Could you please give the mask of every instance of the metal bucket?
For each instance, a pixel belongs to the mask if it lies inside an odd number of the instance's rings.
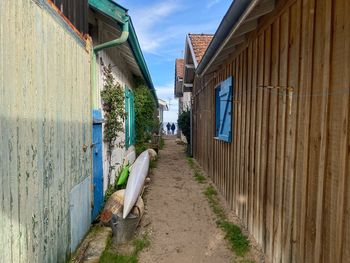
[[[113,214],[111,221],[112,228],[113,234],[113,241],[115,244],[119,244],[124,243],[130,241],[133,237],[140,220],[140,216],[139,215],[135,215],[131,213],[126,217],[128,218],[123,219],[122,214],[123,213]]]

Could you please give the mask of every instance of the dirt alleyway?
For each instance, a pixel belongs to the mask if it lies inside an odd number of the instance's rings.
[[[161,151],[157,166],[153,171],[151,177],[151,183],[146,196],[147,220],[151,221],[149,226],[151,243],[150,248],[141,253],[139,258],[140,262],[146,263],[155,262],[165,262],[169,263],[176,262],[231,262],[233,255],[228,246],[221,230],[216,227],[215,217],[210,209],[207,201],[203,194],[203,188],[195,180],[191,170],[186,161],[184,147],[175,143],[175,137],[165,137],[165,149]]]

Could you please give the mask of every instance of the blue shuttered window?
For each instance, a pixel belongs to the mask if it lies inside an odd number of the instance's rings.
[[[219,136],[220,124],[220,91],[220,84],[215,90],[215,135],[218,139]]]
[[[216,125],[215,130],[216,138],[223,141],[228,142],[232,142],[232,111],[233,89],[233,78],[229,76],[229,78],[222,82],[220,84],[215,90],[215,118],[216,116],[215,125]]]

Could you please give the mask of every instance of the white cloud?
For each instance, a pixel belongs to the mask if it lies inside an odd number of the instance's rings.
[[[157,96],[162,99],[164,100],[168,100],[170,98],[172,99],[174,96],[174,89],[173,87],[169,88],[166,87],[162,88],[156,88]]]
[[[163,1],[147,7],[145,9],[144,7],[137,9],[135,9],[132,15],[133,19],[140,43],[144,51],[147,52],[154,53],[161,44],[169,39],[169,36],[161,33],[157,28],[162,27],[161,22],[173,13],[181,9],[181,5],[173,1]]]
[[[205,7],[210,8],[215,5],[219,3],[220,3],[221,0],[209,0],[207,6]]]
[[[157,95],[159,98],[164,100],[167,101],[174,98],[174,84],[170,82],[169,83],[163,86],[157,86],[155,87],[157,94]]]
[[[173,100],[167,101],[168,105],[170,101],[169,110],[169,111],[164,112],[164,118],[165,122],[177,122],[178,116],[178,99],[171,99]]]
[[[198,20],[191,23],[179,21],[174,22],[174,13],[182,11],[187,8],[187,4],[181,4],[182,1],[175,1],[165,0],[167,1],[158,2],[147,7],[141,6],[134,8],[130,11],[135,27],[141,47],[144,52],[162,57],[177,56],[181,53],[181,49],[169,49],[169,47],[173,47],[173,43],[180,41],[182,41],[184,47],[185,39],[185,35],[190,32],[197,33],[213,33],[216,28],[217,21],[205,21],[205,23],[199,23]],[[211,6],[222,0],[209,0],[211,1],[207,4]]]
[[[157,86],[156,89],[157,94],[158,98],[165,100],[167,102],[169,109],[169,111],[164,112],[164,118],[165,122],[177,122],[178,116],[178,99],[174,98],[174,85],[173,83],[169,83],[163,86]]]

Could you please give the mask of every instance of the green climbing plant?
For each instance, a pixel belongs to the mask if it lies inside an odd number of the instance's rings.
[[[159,131],[159,122],[156,116],[156,103],[154,98],[151,92],[147,86],[140,80],[135,80],[137,87],[134,92],[135,102],[135,109],[136,131],[136,145],[142,145],[146,142],[151,139],[152,133]]]
[[[178,126],[183,134],[186,138],[187,142],[187,154],[189,155],[191,154],[190,150],[191,138],[191,114],[189,109],[185,109],[178,117]]]
[[[102,105],[104,112],[105,123],[104,128],[104,140],[108,146],[108,156],[107,156],[109,164],[108,185],[110,184],[112,171],[116,168],[111,165],[111,160],[112,152],[115,147],[123,147],[123,141],[117,144],[116,143],[116,139],[118,138],[118,134],[124,130],[125,111],[124,100],[125,100],[123,87],[116,80],[112,73],[112,68],[110,64],[107,66],[103,65],[104,83],[103,89],[101,92]]]

